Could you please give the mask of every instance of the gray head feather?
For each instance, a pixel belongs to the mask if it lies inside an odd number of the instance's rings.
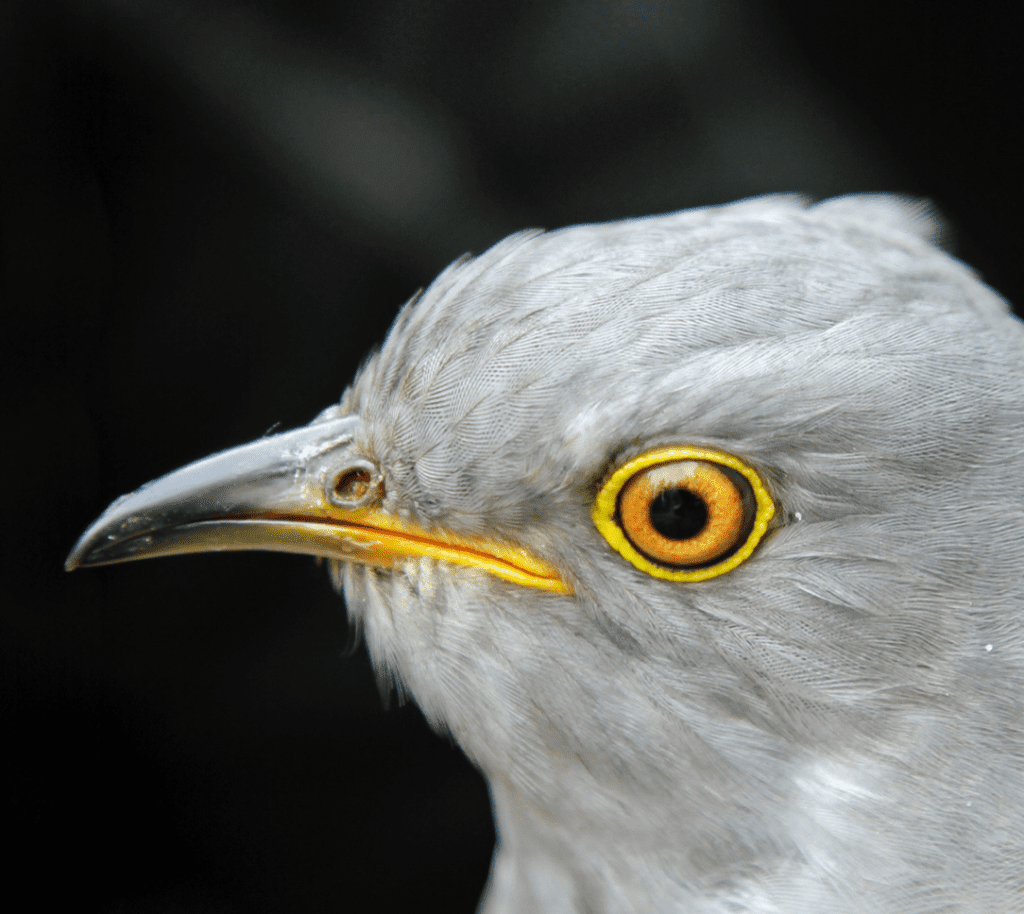
[[[1024,910],[1024,333],[1001,299],[964,266],[930,244],[940,225],[921,205],[872,195],[810,205],[780,196],[641,220],[511,236],[478,258],[456,262],[402,312],[381,350],[367,364],[339,408],[364,418],[363,450],[384,466],[388,507],[454,533],[491,533],[526,546],[564,569],[576,595],[539,594],[469,569],[421,561],[399,573],[335,566],[377,666],[401,680],[436,726],[449,730],[490,780],[500,840],[486,911],[1013,912]],[[609,467],[657,444],[709,445],[735,454],[761,472],[779,508],[774,528],[748,561],[713,581],[684,584],[651,578],[610,549],[589,518],[594,497]]]

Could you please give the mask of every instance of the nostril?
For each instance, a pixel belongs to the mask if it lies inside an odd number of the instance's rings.
[[[350,509],[367,506],[380,500],[383,496],[383,480],[376,466],[368,461],[358,459],[348,461],[346,466],[338,469],[335,475],[326,477],[324,483],[324,490],[328,501],[341,507]]]
[[[337,499],[344,501],[357,501],[363,498],[369,489],[372,481],[371,475],[367,470],[360,468],[354,468],[342,472],[334,481],[333,492]]]

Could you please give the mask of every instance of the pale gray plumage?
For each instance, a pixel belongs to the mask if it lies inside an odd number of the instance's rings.
[[[407,310],[339,407],[366,421],[364,449],[382,462],[391,504],[432,525],[465,532],[497,531],[556,559],[572,576],[577,598],[518,593],[503,582],[422,566],[400,576],[345,565],[345,591],[378,666],[398,674],[434,724],[448,728],[492,782],[501,841],[487,910],[993,911],[1024,910],[1024,497],[1023,334],[1000,300],[964,268],[919,237],[930,222],[896,199],[861,196],[804,208],[798,200],[770,198],[671,216],[511,237],[483,256],[451,267]],[[724,577],[690,586],[653,580],[610,550],[589,519],[595,489],[611,460],[641,446],[678,441],[719,446],[764,467],[786,518],[750,561]]]
[[[536,591],[472,569],[424,558],[390,571],[332,560],[332,570],[380,672],[411,694],[437,728],[449,731],[489,779],[500,840],[483,908],[489,914],[544,912],[746,912],[796,914],[1024,912],[1024,329],[970,270],[929,243],[937,224],[925,208],[885,196],[856,196],[809,206],[796,197],[771,197],[654,218],[512,236],[477,258],[456,263],[403,310],[382,349],[369,360],[341,402],[316,421],[358,414],[357,450],[381,469],[385,509],[430,529],[505,538],[552,562],[576,591],[571,595]],[[749,559],[727,574],[695,584],[655,579],[629,564],[599,535],[589,511],[610,467],[654,444],[718,447],[758,468],[778,507],[771,531]]]

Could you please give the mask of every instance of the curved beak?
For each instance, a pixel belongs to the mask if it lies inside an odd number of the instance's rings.
[[[380,507],[384,484],[377,467],[356,450],[355,440],[360,421],[355,415],[324,421],[237,447],[188,465],[115,501],[78,541],[65,563],[66,570],[155,557],[208,551],[259,550],[294,552],[390,568],[426,557],[480,569],[514,583],[560,593],[572,593],[553,566],[519,546],[498,541],[452,536],[402,520]]]

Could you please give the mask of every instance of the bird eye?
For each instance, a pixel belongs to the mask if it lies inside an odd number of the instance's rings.
[[[629,460],[612,474],[598,494],[592,514],[596,527],[610,544],[634,566],[654,576],[676,581],[702,581],[730,571],[747,558],[761,539],[774,512],[774,503],[756,472],[734,456],[709,448],[658,448]]]

